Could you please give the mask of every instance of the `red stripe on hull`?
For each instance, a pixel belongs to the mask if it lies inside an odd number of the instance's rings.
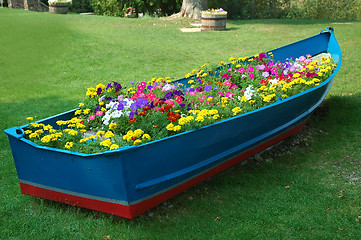
[[[306,121],[299,125],[268,141],[263,143],[252,149],[234,158],[229,160],[206,172],[176,187],[151,198],[130,206],[87,198],[81,197],[33,186],[25,183],[20,183],[22,193],[28,195],[55,201],[90,209],[115,215],[131,219],[148,210],[194,186],[236,164],[271,146],[287,137],[292,135],[301,130]]]

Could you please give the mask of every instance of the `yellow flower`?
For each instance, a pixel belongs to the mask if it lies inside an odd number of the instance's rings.
[[[151,140],[151,138],[149,134],[144,134],[142,137],[142,139],[147,140]]]
[[[112,144],[111,140],[109,138],[105,140],[101,142],[100,141],[100,145],[107,146],[105,147],[110,147]]]
[[[102,106],[101,111],[106,112],[107,112],[107,109],[103,107]]]
[[[83,107],[84,105],[84,103],[79,103],[79,107]]]
[[[173,131],[174,130],[174,126],[173,123],[169,123],[166,128],[168,131]]]
[[[110,146],[110,150],[119,148],[119,145],[115,144],[113,144]]]
[[[114,137],[114,136],[113,132],[109,131],[107,131],[104,136],[104,138],[110,138]]]
[[[27,117],[26,120],[31,121],[33,120],[33,117]]]
[[[232,111],[234,114],[235,115],[236,115],[242,111],[243,110],[239,107],[236,107],[232,109]]]
[[[139,138],[142,134],[143,136],[144,131],[143,131],[140,129],[136,129],[133,134],[133,136]]]
[[[31,133],[29,136],[29,138],[34,138],[38,136],[38,134],[36,133]]]
[[[116,128],[117,126],[117,124],[115,123],[110,123],[109,125],[109,129],[112,130]]]
[[[65,148],[69,149],[73,147],[73,142],[68,142],[65,144]]]
[[[205,68],[207,64],[206,63],[202,65],[201,68]]]
[[[96,89],[101,88],[103,90],[105,87],[106,89],[106,86],[102,84],[98,84],[96,87]]]
[[[80,115],[82,112],[82,110],[80,109],[75,111],[75,115]]]
[[[202,116],[200,116],[198,115],[195,120],[198,122],[203,122],[204,121],[204,117]]]
[[[141,140],[138,139],[134,141],[134,145],[136,145],[141,144]]]
[[[27,135],[33,132],[31,131],[33,130],[26,130],[24,133]]]
[[[86,109],[82,111],[84,112],[82,113],[86,114],[90,113],[91,109]]]
[[[101,137],[99,136],[106,134],[104,133],[106,132],[101,130],[97,132],[96,135],[97,137]]]
[[[193,84],[194,82],[194,80],[189,80],[188,82],[189,84]]]
[[[180,125],[176,125],[176,127],[175,125],[173,131],[177,131],[181,130],[181,126]]]
[[[185,78],[188,78],[192,76],[192,75],[193,74],[189,73],[185,75]]]

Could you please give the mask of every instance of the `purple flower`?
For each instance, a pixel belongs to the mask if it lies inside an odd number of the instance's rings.
[[[132,104],[131,102],[130,109],[133,111],[137,110],[137,106],[136,102],[133,102]]]
[[[261,64],[263,65],[258,65],[257,64],[256,69],[259,70],[263,71],[265,69],[265,65]]]
[[[213,88],[209,85],[208,85],[203,89],[206,91],[211,91],[212,89]]]
[[[129,117],[129,119],[133,119],[134,115],[134,113],[132,112],[130,112]]]
[[[118,105],[117,110],[120,111],[124,109],[124,106],[122,102],[121,101]]]
[[[203,90],[201,86],[198,86],[196,89],[197,92],[202,92]]]
[[[116,92],[122,89],[121,83],[120,85],[119,83],[114,81],[113,84],[114,82],[115,92]]]
[[[266,78],[269,77],[269,73],[270,72],[266,71],[262,73],[262,76]]]
[[[100,107],[101,106],[97,106],[95,110],[93,111],[94,113],[98,111]]]
[[[112,87],[112,84],[110,83],[109,82],[106,88],[106,90],[107,90]]]
[[[102,91],[103,90],[99,87],[97,90],[97,95],[100,95]]]
[[[148,101],[144,98],[142,97],[140,98],[136,101],[136,103],[137,107],[141,108],[147,106]]]

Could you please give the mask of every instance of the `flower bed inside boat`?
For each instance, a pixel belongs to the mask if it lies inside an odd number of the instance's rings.
[[[79,109],[75,111],[73,118],[57,121],[55,126],[33,122],[33,118],[29,116],[29,126],[25,131],[26,138],[40,145],[84,153],[97,153],[117,149],[123,146],[138,145],[198,128],[257,109],[297,94],[318,85],[331,75],[336,65],[328,55],[316,58],[309,56],[290,57],[287,61],[282,63],[273,61],[272,52],[255,55],[250,58],[230,58],[228,64],[222,61],[218,67],[210,68],[205,64],[198,70],[194,70],[183,79],[173,82],[168,78],[154,78],[147,82],[131,82],[127,87],[116,82],[111,82],[106,85],[101,84],[87,89],[85,98],[79,105]]]

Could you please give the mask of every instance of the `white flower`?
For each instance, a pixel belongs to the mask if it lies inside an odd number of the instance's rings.
[[[271,85],[272,87],[272,85],[277,83],[280,82],[276,79],[271,79],[273,80],[269,80],[269,82]]]
[[[244,91],[244,95],[248,101],[249,100],[251,99],[253,94],[255,91],[253,86],[251,85],[249,85],[246,89],[245,93]]]
[[[48,0],[49,5],[64,4],[69,4],[73,1],[71,0]]]

